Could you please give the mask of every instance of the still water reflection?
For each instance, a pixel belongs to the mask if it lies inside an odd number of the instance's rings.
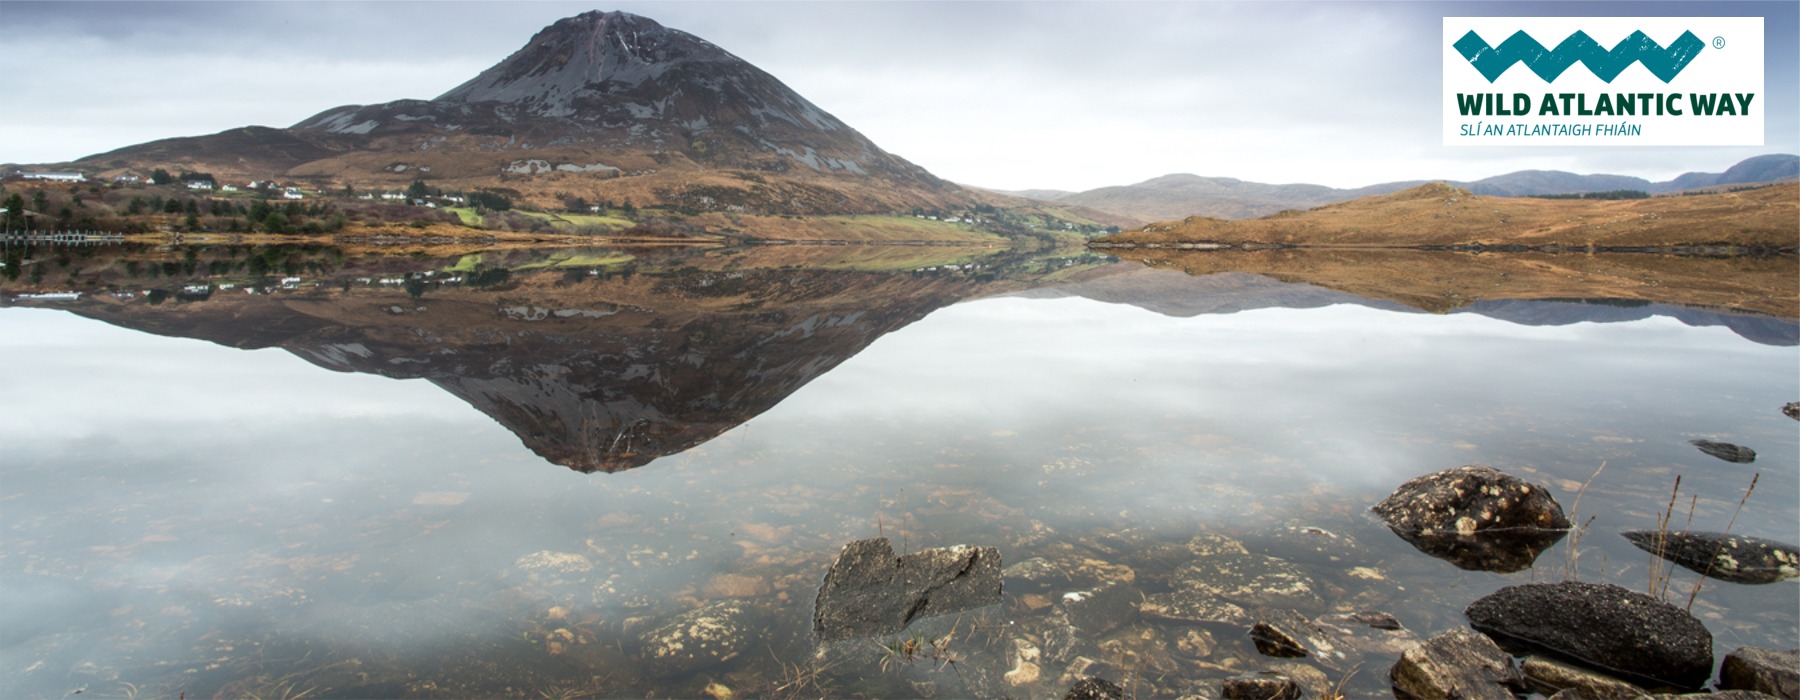
[[[1445,467],[1480,462],[1547,485],[1568,508],[1581,484],[1606,465],[1581,499],[1580,578],[1644,589],[1647,558],[1614,532],[1653,527],[1677,474],[1696,529],[1723,530],[1753,473],[1763,476],[1733,531],[1794,542],[1800,510],[1795,423],[1777,409],[1800,396],[1791,322],[1684,310],[1595,324],[1618,306],[1530,301],[1442,316],[1251,275],[1190,276],[1122,267],[1082,278],[1007,286],[1003,280],[854,272],[580,279],[498,290],[350,291],[307,299],[251,296],[148,308],[123,304],[0,310],[0,362],[10,368],[0,411],[0,584],[0,689],[8,696],[366,697],[813,696],[1060,697],[1075,670],[1110,677],[1145,697],[1216,691],[1220,679],[1256,667],[1337,680],[1350,664],[1278,662],[1257,655],[1240,626],[1179,623],[1126,608],[1061,643],[1055,585],[1010,569],[1005,604],[917,626],[943,653],[897,655],[903,637],[819,647],[809,634],[814,591],[845,541],[885,534],[903,551],[964,542],[998,547],[1008,565],[1038,560],[1076,587],[1125,579],[1146,596],[1171,590],[1195,538],[1227,537],[1305,577],[1315,596],[1282,602],[1309,615],[1374,608],[1393,613],[1417,639],[1460,624],[1468,601],[1506,584],[1568,577],[1568,541],[1514,575],[1464,571],[1410,549],[1364,513],[1403,480]],[[1788,649],[1800,635],[1800,596],[1791,582],[1756,587],[1708,582],[1694,609],[1726,652],[1748,643]],[[730,618],[728,653],[673,669],[645,663],[655,631],[698,610]],[[1383,697],[1391,650],[1368,649],[1348,690]],[[1702,437],[1755,447],[1754,464],[1722,463],[1687,444]],[[1333,533],[1329,548],[1292,536],[1303,526]]]

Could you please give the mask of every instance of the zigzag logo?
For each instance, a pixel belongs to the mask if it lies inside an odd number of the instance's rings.
[[[1683,70],[1707,44],[1687,30],[1666,49],[1640,31],[1635,31],[1609,51],[1582,31],[1574,32],[1553,50],[1547,50],[1535,39],[1523,31],[1515,32],[1497,47],[1493,47],[1471,30],[1452,45],[1491,83],[1515,63],[1523,63],[1546,82],[1552,82],[1578,60],[1596,76],[1609,83],[1634,62],[1641,62],[1652,74],[1667,83]]]

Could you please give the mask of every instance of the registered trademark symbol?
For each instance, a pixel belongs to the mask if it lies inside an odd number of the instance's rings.
[[[1726,43],[1724,38],[1721,36],[1715,36],[1712,41],[1712,46],[1716,49],[1723,49]]]

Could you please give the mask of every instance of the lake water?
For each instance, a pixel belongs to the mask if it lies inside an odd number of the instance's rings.
[[[473,286],[478,269],[450,260],[389,261],[251,294],[236,286],[153,302],[140,292],[14,302],[0,310],[0,587],[0,696],[24,698],[105,697],[1060,697],[1078,671],[1108,677],[1137,697],[1216,696],[1222,678],[1269,667],[1366,697],[1385,697],[1394,647],[1462,624],[1465,605],[1506,584],[1579,578],[1646,590],[1652,561],[1615,533],[1655,527],[1680,476],[1675,525],[1800,541],[1800,425],[1778,409],[1800,398],[1800,355],[1794,321],[1660,305],[1535,301],[1486,302],[1445,315],[1247,274],[1192,276],[1094,260],[1022,276],[993,261],[803,271],[699,254],[622,275],[615,262],[513,269],[504,283]],[[1372,609],[1393,614],[1408,630],[1337,661],[1260,657],[1241,625],[1185,623],[1122,608],[1113,622],[1073,624],[1061,613],[1063,590],[1126,580],[1141,597],[1170,591],[1199,544],[1226,538],[1308,583],[1311,596],[1281,601],[1310,617]],[[1545,486],[1588,527],[1573,557],[1566,538],[1518,573],[1467,571],[1413,549],[1366,513],[1401,481],[1460,464],[1486,464]],[[1053,584],[1010,568],[1002,604],[914,624],[914,632],[820,646],[810,628],[817,585],[845,543],[878,535],[902,552],[963,543],[998,547],[1007,566],[1038,559],[1070,580]],[[1800,638],[1800,586],[1705,582],[1692,607],[1723,654],[1745,644],[1791,649]],[[737,626],[720,661],[670,669],[647,660],[647,633],[724,600]],[[1753,447],[1755,463],[1728,463],[1697,451],[1692,438]],[[1667,596],[1685,605],[1697,576],[1676,570]]]

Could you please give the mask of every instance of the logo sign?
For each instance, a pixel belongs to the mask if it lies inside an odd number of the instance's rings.
[[[1686,17],[1621,18],[1444,17],[1443,22],[1443,143],[1455,146],[1596,146],[1763,145],[1765,118],[1763,17],[1703,18]]]

